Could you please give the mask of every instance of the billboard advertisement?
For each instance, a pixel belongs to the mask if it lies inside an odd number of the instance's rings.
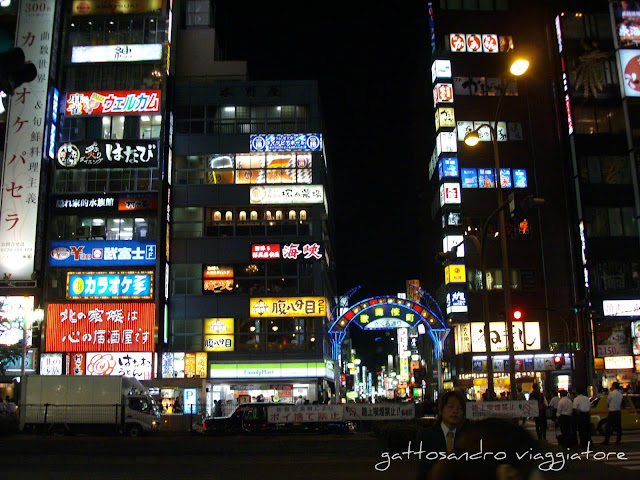
[[[133,141],[113,140],[97,140],[95,141],[81,141],[65,143],[58,148],[55,164],[57,168],[69,169],[106,168],[147,168],[158,167],[158,140],[137,140]]]
[[[130,352],[143,351],[154,352],[155,303],[148,303],[122,302],[118,303],[49,303],[46,327],[46,351],[51,352]]]
[[[327,302],[325,297],[291,297],[265,298],[258,297],[250,299],[250,317],[307,317],[326,316],[327,312],[326,308]]]
[[[72,47],[71,60],[72,63],[90,63],[123,62],[154,61],[162,60],[163,44],[123,44],[119,45],[93,46],[78,46]]]
[[[322,151],[323,146],[322,141],[322,134],[258,134],[250,136],[250,150],[259,152],[264,151],[288,151],[292,152],[303,151]]]
[[[66,97],[65,113],[74,116],[105,115],[122,114],[147,113],[160,113],[160,108],[161,90],[129,90],[125,91],[93,91],[68,93]]]
[[[122,376],[133,377],[139,380],[149,380],[153,379],[153,361],[151,352],[131,352],[125,353],[115,352],[111,353],[98,352],[94,353],[86,353],[85,369],[86,375],[95,376]]]
[[[75,300],[90,299],[139,299],[153,299],[153,271],[140,272],[115,273],[111,272],[67,272],[67,298]]]
[[[10,276],[12,280],[31,280],[34,272],[35,250],[43,141],[45,134],[46,116],[51,52],[56,4],[55,0],[42,0],[37,3],[30,1],[20,1],[14,45],[24,51],[25,59],[37,65],[38,75],[36,79],[17,88],[15,95],[10,97],[10,106],[6,124],[4,156],[0,200],[0,272]]]
[[[324,189],[322,185],[301,185],[279,186],[255,186],[250,188],[250,204],[320,204],[324,202]]]
[[[148,242],[133,240],[113,240],[109,241],[95,240],[71,240],[69,241],[52,241],[50,247],[49,264],[53,267],[71,267],[94,266],[108,268],[112,266],[143,266],[156,265],[156,242],[148,241]]]
[[[633,97],[640,97],[640,49],[624,49],[617,52],[620,68],[620,81],[622,82],[621,93],[623,98],[628,96]]]

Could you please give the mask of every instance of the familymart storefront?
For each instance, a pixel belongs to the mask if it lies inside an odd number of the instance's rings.
[[[209,363],[209,377],[207,381],[207,404],[213,404],[214,400],[221,400],[224,405],[261,401],[270,402],[292,402],[300,396],[312,402],[317,401],[321,402],[328,399],[333,385],[333,362],[329,360],[318,362],[215,363]]]

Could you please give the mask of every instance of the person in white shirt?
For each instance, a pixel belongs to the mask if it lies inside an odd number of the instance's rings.
[[[296,401],[295,400],[295,405],[302,405],[304,404],[304,400],[302,396],[300,395]]]
[[[557,394],[553,395],[549,401],[549,406],[551,407],[552,411],[552,418],[555,424],[557,425],[557,412],[558,404],[560,399]]]
[[[607,399],[608,415],[606,424],[604,445],[608,444],[612,432],[615,427],[617,433],[617,438],[616,443],[620,445],[622,436],[621,419],[621,407],[623,399],[623,394],[618,382],[613,382],[612,386]]]
[[[579,436],[581,447],[587,447],[589,442],[591,442],[590,427],[590,399],[585,394],[587,389],[580,389],[576,397],[573,402],[573,407],[576,418],[576,426]]]
[[[568,392],[565,390],[560,390],[560,399],[558,403],[557,416],[558,414],[558,424],[561,431],[561,435],[557,441],[565,447],[572,447],[575,443],[575,432],[572,431],[572,426],[573,404],[571,400],[568,396]]]

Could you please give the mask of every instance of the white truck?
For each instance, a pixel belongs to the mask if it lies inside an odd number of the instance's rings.
[[[144,387],[136,378],[109,376],[51,376],[27,375],[22,381],[19,411],[20,428],[24,431],[34,431],[58,434],[73,433],[123,433],[132,436],[138,436],[145,432],[157,431],[160,426],[160,414],[157,404]]]

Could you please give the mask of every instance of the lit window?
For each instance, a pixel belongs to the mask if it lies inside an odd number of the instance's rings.
[[[225,214],[225,220],[228,221],[232,221],[233,219],[233,213],[231,211],[227,211]]]
[[[272,215],[271,211],[268,210],[265,212],[265,216],[266,220],[272,220]]]
[[[306,210],[301,210],[300,213],[300,220],[307,220],[307,214]]]
[[[282,211],[278,210],[277,212],[276,210],[276,220],[281,220],[283,219],[283,215]]]
[[[295,210],[290,210],[289,213],[289,220],[296,220],[296,214]]]
[[[258,220],[258,212],[254,210],[255,211],[251,211],[250,218],[253,221]]]
[[[213,220],[216,221],[220,221],[221,219],[221,212],[219,211],[215,211],[213,215]]]
[[[246,221],[246,217],[247,217],[246,211],[240,211],[239,214],[239,220],[242,221]]]

